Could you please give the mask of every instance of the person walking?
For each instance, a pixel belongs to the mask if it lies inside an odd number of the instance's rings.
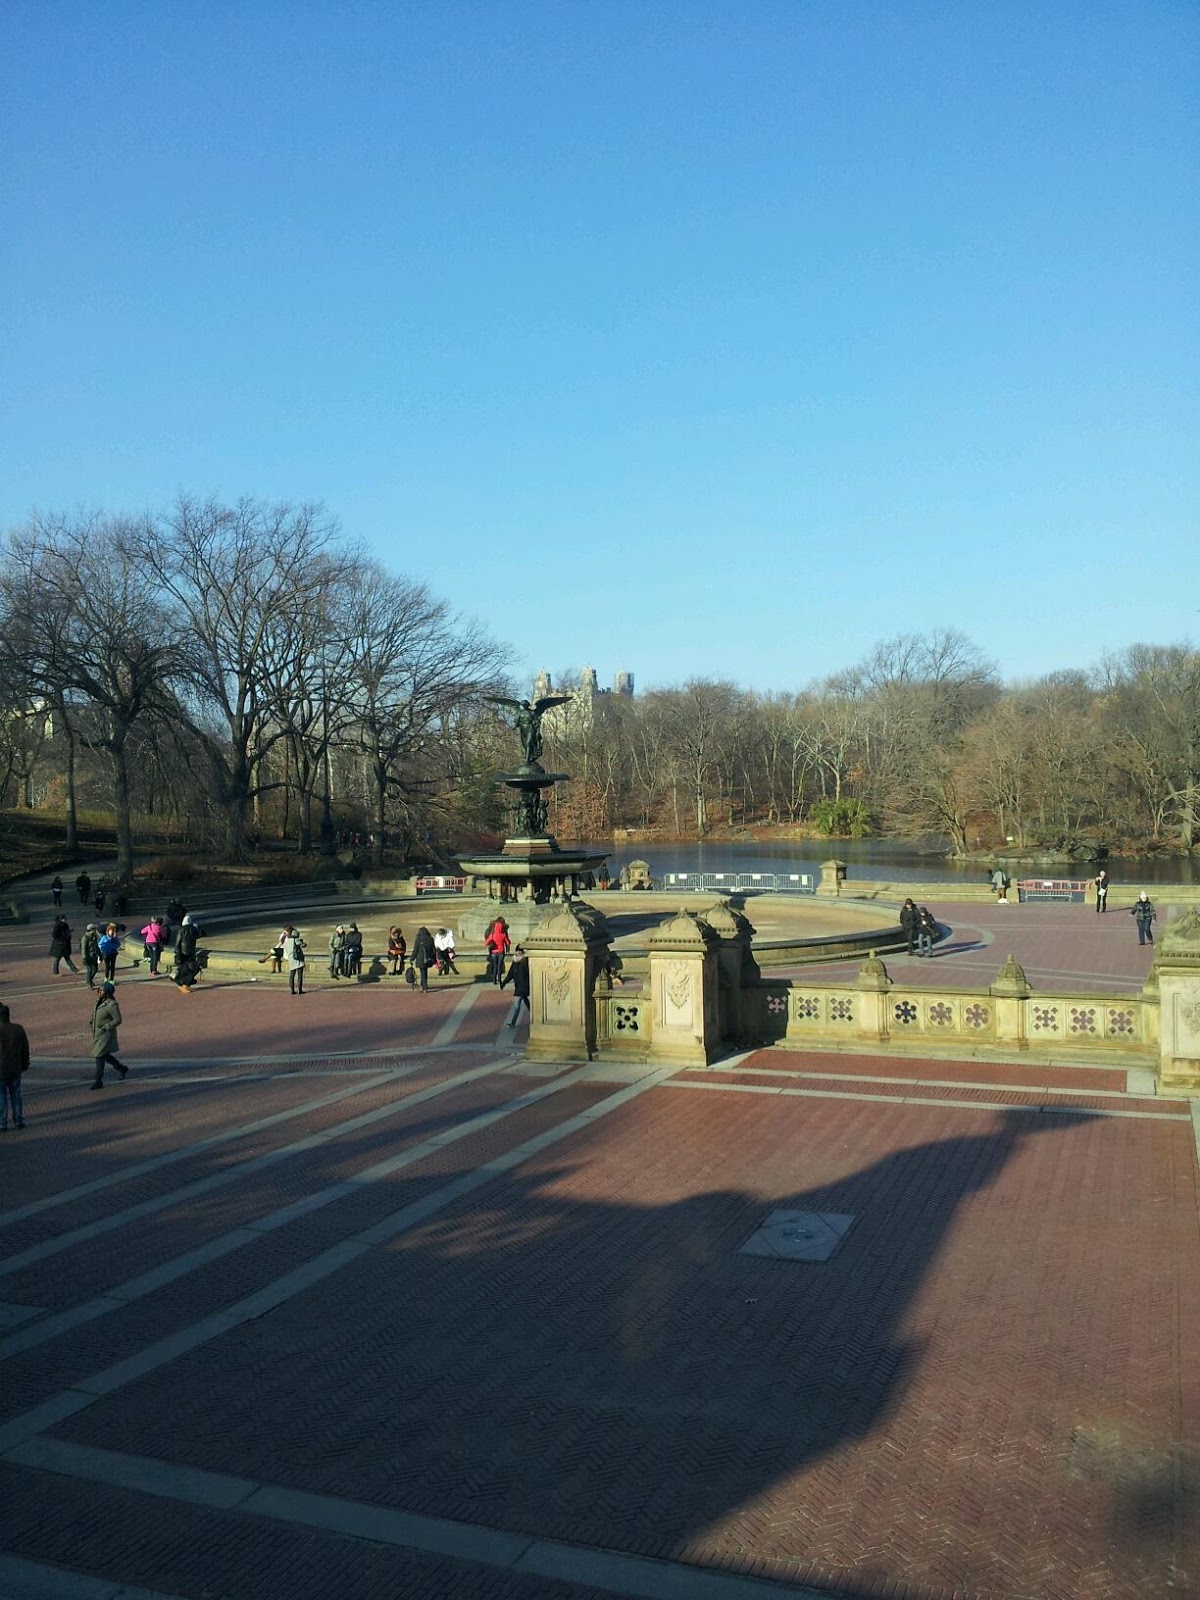
[[[197,951],[198,940],[202,930],[189,914],[185,914],[181,923],[176,941],[173,979],[179,992],[189,992],[199,976],[200,966]]]
[[[1106,910],[1106,903],[1110,880],[1107,871],[1102,868],[1095,879],[1096,907],[1097,914],[1104,914]]]
[[[50,885],[52,897],[52,902],[55,909],[61,909],[62,905],[63,884],[60,876],[56,875]]]
[[[99,952],[103,965],[105,981],[114,982],[117,959],[120,948],[120,938],[115,924],[109,922],[99,940]]]
[[[433,940],[439,976],[445,976],[448,971],[459,975],[455,962],[456,949],[453,932],[444,927],[440,927]]]
[[[900,911],[899,918],[900,926],[907,943],[907,954],[913,954],[920,926],[920,914],[914,900],[910,897],[905,899]]]
[[[329,942],[329,976],[337,981],[341,976],[343,971],[346,943],[346,931],[344,925],[338,924],[330,935]]]
[[[407,951],[407,945],[402,929],[397,925],[393,925],[389,931],[387,957],[392,962],[391,975],[400,975],[404,968]]]
[[[159,966],[163,949],[166,943],[167,933],[166,925],[160,917],[156,916],[141,930],[145,957],[148,961],[150,975],[156,977],[160,975]]]
[[[932,957],[934,940],[939,930],[937,922],[927,907],[921,906],[918,912],[919,919],[917,956],[923,956],[928,955]]]
[[[21,1078],[30,1065],[30,1056],[28,1039],[25,1029],[21,1025],[11,1022],[9,1007],[0,1003],[0,1131],[7,1131],[10,1110],[14,1128],[25,1129]]]
[[[506,920],[498,916],[486,932],[484,941],[488,956],[487,977],[495,986],[499,986],[503,972],[505,957],[509,954],[511,947]]]
[[[991,873],[991,881],[993,889],[997,897],[997,904],[1007,904],[1007,891],[1009,883],[1009,879],[1003,868],[997,865]]]
[[[52,974],[57,976],[60,972],[60,962],[64,960],[71,974],[77,974],[78,970],[71,958],[71,928],[65,916],[61,915],[55,918],[52,928],[49,952],[52,959]]]
[[[435,950],[433,937],[427,927],[423,925],[417,931],[412,950],[412,964],[419,973],[421,993],[428,993],[428,971],[430,966],[435,964]]]
[[[100,992],[93,1008],[91,1019],[91,1054],[95,1062],[95,1077],[90,1087],[94,1091],[104,1087],[104,1068],[110,1064],[123,1082],[128,1075],[129,1068],[117,1058],[118,1030],[122,1017],[115,995],[113,982],[105,981],[100,986]]]
[[[304,993],[305,946],[299,931],[288,925],[283,940],[283,962],[288,971],[290,992],[295,995]]]
[[[96,978],[100,963],[99,944],[99,931],[95,923],[88,922],[81,944],[81,955],[87,987],[93,991],[96,987]]]
[[[508,1028],[515,1028],[523,1005],[526,1012],[531,1014],[529,998],[530,994],[530,980],[528,960],[522,946],[518,945],[514,948],[511,962],[507,973],[502,979],[499,987],[503,990],[511,981],[514,991],[514,1004],[512,1013],[507,1024]]]
[[[75,886],[79,895],[80,904],[87,904],[91,889],[91,880],[86,870],[82,870],[75,881]]]
[[[1154,943],[1151,925],[1156,919],[1156,910],[1148,895],[1147,891],[1143,890],[1131,911],[1137,925],[1139,946]]]

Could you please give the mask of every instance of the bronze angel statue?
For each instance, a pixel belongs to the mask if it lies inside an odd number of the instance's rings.
[[[534,702],[503,697],[484,697],[491,703],[512,708],[512,725],[521,737],[523,750],[524,764],[530,766],[538,765],[543,751],[543,742],[541,734],[541,722],[547,711],[572,699],[571,694],[541,697]]]

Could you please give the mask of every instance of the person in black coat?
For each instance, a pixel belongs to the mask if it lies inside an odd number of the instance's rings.
[[[914,900],[910,896],[904,902],[901,908],[899,918],[900,926],[907,943],[907,953],[913,955],[920,926],[920,914]]]
[[[68,969],[73,975],[78,971],[71,958],[72,939],[70,926],[65,916],[61,915],[55,918],[52,929],[49,951],[53,963],[52,971],[55,976],[60,973],[60,962],[65,961]]]
[[[422,992],[428,992],[428,971],[430,966],[434,965],[436,960],[433,938],[428,928],[422,925],[418,930],[411,952],[411,962],[420,975],[420,987]]]
[[[22,1130],[25,1126],[21,1081],[21,1076],[29,1068],[30,1056],[28,1039],[24,1027],[11,1022],[9,1008],[0,1004],[0,1131],[7,1130],[10,1107],[14,1127]]]
[[[514,1007],[507,1026],[515,1029],[523,1005],[526,1012],[530,1014],[530,979],[528,959],[521,945],[514,948],[512,961],[506,974],[500,982],[501,990],[512,982],[514,991]]]

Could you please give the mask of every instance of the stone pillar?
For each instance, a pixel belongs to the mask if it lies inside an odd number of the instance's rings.
[[[886,1043],[890,1038],[888,1004],[892,984],[883,961],[872,951],[860,966],[857,981],[859,993],[858,1009],[859,1015],[858,1023],[860,1035],[872,1042]]]
[[[831,859],[822,863],[820,880],[816,892],[818,896],[833,897],[840,896],[842,886],[846,878],[846,864],[835,859]]]
[[[1200,1090],[1200,909],[1193,908],[1161,934],[1155,963],[1160,1003],[1160,1033],[1159,1086],[1165,1090]]]
[[[650,1059],[687,1065],[707,1065],[717,1054],[720,1029],[717,998],[717,935],[696,914],[683,910],[654,929],[647,939],[650,954],[649,993],[652,1019]]]
[[[1027,1032],[1027,1000],[1032,992],[1023,969],[1009,953],[988,992],[995,1001],[996,1043],[1018,1050],[1029,1049]]]
[[[747,986],[758,980],[751,944],[754,929],[746,916],[732,908],[728,901],[721,901],[700,914],[701,920],[716,934],[718,1021],[719,1038],[741,1040],[748,1034],[745,993]]]
[[[528,1059],[566,1061],[591,1059],[595,1055],[596,1033],[593,993],[608,956],[611,940],[604,916],[588,906],[567,903],[553,907],[523,940],[530,961],[530,1029],[526,1055]]]

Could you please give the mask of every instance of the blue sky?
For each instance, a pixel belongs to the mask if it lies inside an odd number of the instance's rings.
[[[1013,679],[1092,662],[1131,641],[1200,638],[1200,311],[1200,9],[1191,0],[936,4],[787,0],[508,0],[303,4],[8,0],[0,49],[0,527],[20,524],[34,507],[158,508],[181,492],[321,501],[380,557],[486,621],[514,649],[518,676],[591,662],[604,681],[629,668],[643,687],[717,675],[760,689],[795,689],[897,633],[959,627]]]

